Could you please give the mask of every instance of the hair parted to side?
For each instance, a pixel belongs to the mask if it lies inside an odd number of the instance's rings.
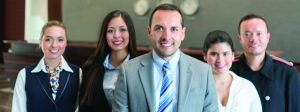
[[[242,18],[239,23],[238,28],[238,34],[240,34],[240,27],[242,22],[252,19],[260,19],[264,21],[266,25],[267,29],[267,31],[269,31],[269,27],[267,22],[264,17],[261,16],[253,13],[249,13],[251,14],[248,14],[243,17]]]
[[[167,4],[161,4],[154,9],[150,16],[149,25],[149,27],[151,27],[153,16],[154,15],[156,11],[160,10],[173,11],[177,11],[181,16],[182,23],[181,21],[181,24],[183,28],[184,26],[184,21],[182,13],[180,9],[176,6],[175,5],[166,3]]]

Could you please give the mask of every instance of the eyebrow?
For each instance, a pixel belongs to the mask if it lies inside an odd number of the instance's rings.
[[[153,26],[154,28],[159,27],[164,27],[161,25],[155,25]]]

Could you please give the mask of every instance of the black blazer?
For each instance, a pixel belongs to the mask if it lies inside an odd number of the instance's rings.
[[[79,108],[79,112],[110,112],[112,111],[112,107],[109,104],[107,100],[103,89],[104,71],[105,68],[102,66],[103,67],[102,69],[103,71],[97,75],[97,81],[95,85],[96,87],[95,93],[93,93],[93,101],[90,105],[86,104],[80,104]],[[84,88],[84,86],[88,80],[87,80],[89,76],[85,74],[88,69],[92,67],[91,66],[87,66],[83,68],[83,78],[80,90],[80,100],[82,97],[82,93],[85,92],[86,88]],[[134,57],[131,55],[129,58],[129,59],[133,59]]]
[[[93,100],[91,104],[90,105],[86,104],[81,104],[80,102],[79,111],[80,112],[111,112],[112,109],[107,100],[104,92],[103,87],[104,71],[98,75],[97,76],[97,81],[95,85],[96,90],[94,92],[96,93],[93,93]],[[87,89],[82,86],[84,85],[82,85],[80,89],[80,100],[81,102],[82,95],[86,90]],[[83,74],[83,77],[82,84],[85,84],[88,82],[88,76],[85,74]],[[87,68],[91,68],[88,66],[86,67],[84,67],[83,70],[87,70]],[[85,73],[87,72],[82,72]]]

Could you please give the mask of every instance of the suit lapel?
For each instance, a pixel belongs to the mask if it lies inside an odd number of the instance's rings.
[[[54,102],[52,95],[51,85],[50,87],[49,82],[49,77],[51,77],[47,74],[41,71],[39,72],[41,73],[36,73],[35,76],[36,76],[41,87],[43,91],[52,102]]]
[[[179,95],[178,102],[178,111],[182,110],[182,108],[183,110],[186,103],[187,97],[189,93],[190,89],[190,86],[193,76],[190,66],[191,66],[191,63],[187,60],[186,59],[186,55],[182,53],[180,53],[179,68],[179,86],[178,97]]]
[[[55,102],[59,101],[59,100],[63,94],[65,90],[68,85],[70,77],[70,75],[67,71],[66,73],[63,69],[62,73],[61,71],[60,74],[61,72],[60,77],[59,86],[57,94],[55,101]]]
[[[147,101],[150,111],[154,111],[155,109],[155,95],[154,84],[154,80],[152,64],[152,53],[147,53],[145,57],[141,62],[141,66],[138,71],[139,72],[139,76],[147,99]]]

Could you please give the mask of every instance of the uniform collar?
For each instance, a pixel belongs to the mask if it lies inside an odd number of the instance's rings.
[[[266,53],[265,52],[265,57],[263,61],[264,61],[264,65],[262,67],[259,71],[260,74],[267,78],[271,80],[273,80],[273,62],[271,56]],[[239,59],[241,61],[243,70],[242,70],[240,75],[245,75],[249,73],[250,72],[255,72],[253,71],[252,71],[250,67],[248,66],[246,58],[244,54],[242,54]]]
[[[108,54],[105,59],[103,63],[103,65],[106,69],[111,70],[118,68],[119,67],[114,67],[113,65],[109,63],[109,60],[110,54]],[[128,61],[130,58],[130,54],[128,54],[124,61],[123,62],[123,63]]]
[[[42,71],[45,73],[47,73],[46,68],[45,61],[44,60],[44,56],[39,62],[35,68],[30,72],[32,73],[36,73]],[[63,56],[61,56],[61,60],[62,68],[63,69],[66,71],[74,73],[73,72],[73,71],[70,67],[66,61]]]

